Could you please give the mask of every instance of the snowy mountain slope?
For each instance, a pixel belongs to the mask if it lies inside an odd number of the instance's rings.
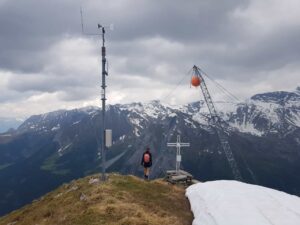
[[[193,225],[261,225],[295,225],[300,223],[300,198],[286,193],[263,187],[235,181],[224,181],[214,181],[196,184],[189,187],[186,191],[186,195],[190,202],[194,217]]]
[[[258,94],[252,97],[250,101],[243,105],[237,108],[235,117],[229,119],[232,125],[233,121],[237,122],[238,121],[240,125],[244,124],[248,125],[252,125],[255,130],[263,135],[274,133],[278,133],[281,137],[292,131],[300,127],[300,95],[296,92],[272,92],[274,93]]]
[[[221,102],[216,102],[215,105],[218,112],[224,121],[225,121],[229,124],[231,128],[243,133],[248,133],[259,136],[263,136],[276,133],[282,136],[286,135],[291,132],[300,127],[300,93],[298,87],[297,90],[293,92],[283,92],[283,91],[268,93],[254,95],[251,99],[241,103]],[[207,108],[205,104],[200,103],[202,107],[199,108],[199,113],[196,113],[194,117],[196,121],[202,123],[206,121],[205,118],[209,116]]]
[[[216,109],[224,121],[229,124],[229,128],[244,133],[248,133],[259,136],[262,136],[275,133],[283,136],[291,132],[300,127],[300,95],[299,88],[294,92],[275,92],[255,95],[249,100],[243,103],[221,102],[215,102]],[[186,124],[192,127],[196,127],[200,126],[205,129],[210,130],[209,125],[209,112],[205,102],[201,101],[179,106],[172,106],[156,100],[146,103],[135,103],[111,106],[107,107],[114,107],[119,113],[123,112],[127,114],[130,122],[134,128],[133,134],[140,135],[140,130],[144,129],[150,123],[154,121],[161,121],[167,118],[179,116],[183,116]],[[97,107],[86,107],[86,108],[70,110],[61,110],[42,115],[33,116],[23,123],[18,131],[28,130],[45,131],[49,131],[49,128],[54,129],[59,129],[60,123],[73,124],[79,123],[81,119],[87,116],[96,116],[100,109]]]
[[[229,128],[244,133],[249,133],[258,136],[264,136],[270,134],[277,134],[281,136],[287,135],[289,133],[300,127],[300,95],[299,88],[294,92],[276,92],[254,95],[251,99],[241,103],[223,102],[215,102],[216,109],[224,121],[229,124]],[[186,124],[189,124],[193,127],[201,126],[203,128],[210,130],[209,125],[209,112],[205,102],[201,101],[179,106],[172,106],[162,103],[159,101],[152,101],[148,103],[134,103],[121,106],[121,110],[129,112],[136,116],[131,122],[141,129],[144,127],[140,125],[141,120],[150,120],[148,119],[162,120],[168,117],[175,116],[181,113],[185,118]]]
[[[32,116],[28,119],[18,128],[18,132],[20,133],[29,131],[42,132],[50,132],[55,130],[59,130],[61,126],[69,126],[74,125],[78,123],[82,120],[87,117],[93,116],[98,113],[99,109],[98,107],[88,106],[90,107],[79,108],[81,109],[65,110],[59,110],[39,115],[34,115]]]

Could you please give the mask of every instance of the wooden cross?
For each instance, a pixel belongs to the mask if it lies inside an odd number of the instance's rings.
[[[178,175],[180,170],[181,156],[181,147],[190,147],[190,143],[181,143],[180,139],[180,135],[177,135],[177,142],[175,143],[167,143],[167,146],[170,147],[175,147],[177,148],[176,159],[176,172]]]

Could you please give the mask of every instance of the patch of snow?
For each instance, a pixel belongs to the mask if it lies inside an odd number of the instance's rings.
[[[293,113],[291,114],[291,118],[288,119],[290,123],[298,127],[300,127],[300,109],[298,115],[297,113]]]
[[[231,113],[236,111],[238,104],[236,103],[231,102],[217,101],[218,102],[214,102],[214,104],[218,113],[224,115],[224,116]]]
[[[127,111],[135,113],[139,115],[143,118],[145,119],[150,118],[159,119],[157,118],[162,117],[170,113],[171,108],[170,108],[166,105],[165,105],[158,101],[151,101],[147,103],[134,103],[122,105],[120,105],[120,110],[123,111]]]
[[[141,127],[140,123],[141,121],[139,119],[135,118],[130,118],[130,122],[135,125],[139,127]]]
[[[155,118],[157,119],[159,114],[160,114],[159,110],[158,109],[153,107],[149,105],[146,105],[144,109],[144,112],[150,117]]]
[[[234,123],[230,123],[230,125],[234,128],[235,128],[241,132],[244,133],[249,133],[256,136],[262,136],[263,134],[264,133],[254,128],[254,124],[250,123],[245,123],[239,124],[239,123],[235,121]]]
[[[277,113],[278,109],[283,107],[279,105],[279,104],[267,102],[259,101],[252,101],[252,102],[257,108],[258,112],[262,112],[266,118],[274,124],[275,123],[279,123],[280,121],[280,119]]]
[[[184,120],[186,124],[190,124],[192,128],[197,128],[195,124],[186,118]]]
[[[119,140],[124,140],[126,136],[127,135],[123,135],[119,137]]]
[[[89,115],[97,114],[97,111],[99,111],[99,108],[96,106],[85,106],[87,107],[80,108],[79,111],[82,112],[83,112]]]
[[[205,149],[203,149],[202,152],[206,153],[210,153],[213,154],[213,151],[211,151],[207,148]],[[200,152],[199,150],[199,155],[201,155],[201,150]]]
[[[178,115],[175,113],[172,113],[168,114],[168,117],[176,117]]]
[[[192,119],[200,124],[205,125],[209,125],[208,118],[209,115],[207,115],[207,116],[201,113],[197,113],[193,115],[192,118]]]
[[[59,149],[58,150],[59,155],[61,156],[65,150],[69,148],[72,144],[73,143],[71,143],[67,145],[63,147],[62,147]]]
[[[140,135],[138,128],[135,127],[133,132],[138,138]]]
[[[202,183],[198,183],[191,186],[186,190],[186,195],[189,199],[194,216],[193,225],[276,225],[294,225],[299,224],[300,218],[300,198],[286,193],[263,187],[244,183],[236,181],[214,181]]]
[[[52,127],[51,131],[54,131],[60,129],[60,124],[55,125],[57,126]]]
[[[79,121],[75,121],[77,122],[72,123],[72,125],[75,125],[81,122]]]

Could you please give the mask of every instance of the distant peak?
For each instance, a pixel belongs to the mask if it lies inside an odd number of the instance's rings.
[[[152,100],[148,103],[155,104],[161,104],[160,100]]]
[[[295,97],[296,98],[300,96],[298,94],[294,92],[281,91],[277,91],[275,92],[271,92],[259,94],[257,94],[251,97],[251,100],[260,101],[268,102],[272,102],[285,101]]]

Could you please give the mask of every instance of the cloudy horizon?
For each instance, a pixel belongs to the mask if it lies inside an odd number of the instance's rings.
[[[28,0],[24,1],[10,0],[0,0],[0,117],[26,118],[31,115],[43,113],[59,109],[68,109],[93,105],[100,106],[100,90],[101,58],[100,53],[101,43],[99,37],[81,35],[80,5],[83,9],[85,30],[93,33],[98,32],[97,23],[109,24],[113,22],[115,29],[107,32],[106,41],[109,70],[107,95],[109,104],[136,102],[158,99],[170,104],[180,104],[200,100],[199,90],[189,88],[188,72],[195,63],[223,86],[240,99],[250,98],[253,94],[274,91],[294,91],[300,84],[300,2],[296,0],[231,0],[224,2],[213,0],[193,0],[189,1],[171,0],[154,1],[138,0],[118,0],[112,1],[80,0]],[[214,98],[219,99],[224,98],[214,86],[209,87]]]

